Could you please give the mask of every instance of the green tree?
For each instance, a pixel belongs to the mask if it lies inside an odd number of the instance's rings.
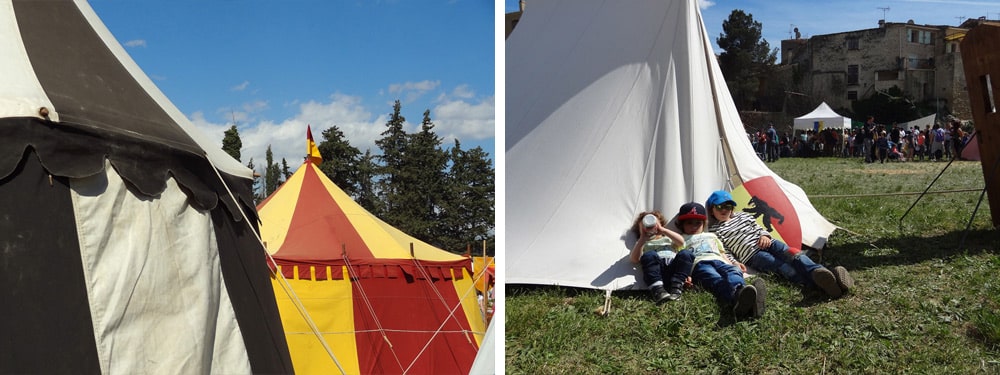
[[[376,161],[376,157],[372,155],[370,150],[366,150],[365,154],[358,159],[354,173],[356,177],[357,189],[355,201],[367,210],[373,213],[384,212],[384,206],[378,195],[375,181],[379,168]]]
[[[382,202],[381,212],[374,213],[394,225],[399,224],[396,210],[399,206],[398,197],[400,191],[407,188],[404,173],[404,155],[408,140],[404,127],[405,119],[401,114],[401,107],[400,100],[395,100],[393,110],[386,124],[386,130],[381,133],[382,137],[374,142],[380,149],[382,154],[376,157],[381,163],[378,169],[376,177],[376,189]]]
[[[359,196],[360,183],[356,166],[360,156],[360,151],[349,143],[344,134],[336,125],[322,132],[322,140],[317,146],[323,160],[319,167],[322,172],[333,182],[353,198],[357,200]]]
[[[252,156],[247,165],[247,166],[253,173],[252,191],[255,204],[259,203],[267,196],[264,196],[264,183],[255,167],[254,162]]]
[[[455,252],[464,252],[466,248],[471,248],[475,254],[481,254],[483,240],[487,243],[487,254],[494,254],[493,248],[495,228],[495,171],[486,153],[480,146],[467,151],[462,150],[460,142],[456,139],[450,151],[451,167],[447,174],[448,188],[441,208],[442,214],[439,223],[439,234],[446,249]]]
[[[272,150],[270,145],[267,146],[265,157],[266,157],[265,174],[264,176],[265,180],[264,188],[265,186],[264,196],[265,198],[271,195],[277,189],[280,184],[281,172],[278,164],[274,163]]]
[[[762,24],[754,20],[752,15],[737,9],[732,11],[728,19],[723,22],[723,31],[716,41],[719,47],[725,51],[718,58],[719,64],[730,92],[738,108],[742,110],[755,109],[757,103],[761,77],[766,77],[772,72],[777,56],[777,49],[771,49],[767,41],[762,39]]]
[[[909,97],[897,86],[893,86],[887,90],[878,90],[868,98],[852,102],[853,118],[860,119],[865,119],[869,115],[874,116],[876,122],[882,124],[890,124],[894,122],[904,122],[912,120],[921,116],[917,108]]]
[[[291,177],[292,173],[290,170],[289,166],[285,158],[282,158],[281,167],[282,182],[283,181],[287,181],[287,179]]]
[[[439,246],[443,246],[436,241],[439,237],[435,225],[439,221],[440,205],[446,190],[446,177],[445,172],[448,162],[448,154],[441,149],[441,138],[437,136],[433,130],[435,124],[431,121],[429,109],[424,111],[420,132],[409,136],[403,159],[403,189],[396,190],[395,202],[399,216],[405,217],[408,223],[405,228],[408,233],[427,242]]]
[[[238,161],[241,161],[241,154],[242,142],[237,128],[234,124],[231,128],[225,131],[222,143],[222,150]]]

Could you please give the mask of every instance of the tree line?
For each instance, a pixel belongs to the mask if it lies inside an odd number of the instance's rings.
[[[416,238],[442,249],[459,254],[471,249],[473,254],[481,254],[485,243],[487,254],[494,254],[495,232],[495,171],[488,154],[480,146],[465,151],[457,138],[450,148],[443,147],[443,140],[435,132],[429,109],[425,111],[418,131],[409,134],[405,130],[400,101],[396,100],[384,130],[375,142],[380,152],[374,155],[369,148],[363,153],[351,144],[336,124],[320,132],[321,138],[315,140],[323,161],[318,167],[332,181],[360,205],[387,223]],[[269,144],[265,156],[265,164],[260,171],[251,158],[246,166],[261,176],[254,181],[255,203],[260,202],[276,190],[292,173],[285,158],[276,163]],[[235,124],[224,133],[223,150],[240,161],[242,144]]]

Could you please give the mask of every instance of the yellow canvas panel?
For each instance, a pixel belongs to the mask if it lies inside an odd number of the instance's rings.
[[[734,189],[731,194],[736,202],[747,202],[751,199],[751,194],[746,190],[745,186],[741,184]],[[772,238],[780,240],[787,243],[783,238],[779,232],[776,230],[770,233]],[[763,227],[763,217],[761,217],[756,220],[759,226]],[[741,203],[733,210],[740,210],[745,204]]]
[[[462,309],[470,325],[470,329],[473,333],[476,341],[477,347],[481,347],[486,328],[485,316],[480,307],[475,290],[473,280],[467,271],[463,269],[464,278],[461,280],[454,280],[453,285],[455,286],[457,294],[462,302]]]
[[[312,164],[306,164],[296,172],[280,187],[279,191],[286,190],[295,194],[273,194],[267,205],[258,209],[258,215],[261,221],[260,225],[261,239],[266,245],[268,253],[273,254],[278,251],[285,240],[297,202],[304,178],[304,167]]]
[[[291,287],[295,292],[313,321],[332,350],[341,367],[349,374],[360,374],[357,356],[357,347],[354,330],[353,303],[351,285],[348,280],[325,280],[321,281],[303,280],[287,280]],[[297,374],[336,374],[340,372],[321,343],[277,280],[272,278],[272,282],[294,369]]]

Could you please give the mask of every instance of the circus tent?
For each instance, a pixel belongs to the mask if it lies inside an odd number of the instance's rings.
[[[469,373],[487,326],[477,303],[470,259],[435,248],[404,233],[381,220],[361,207],[322,173],[317,166],[319,159],[310,135],[308,142],[310,157],[280,188],[258,206],[262,238],[278,269],[273,284],[294,367],[298,374],[362,373],[407,373],[448,374]]]

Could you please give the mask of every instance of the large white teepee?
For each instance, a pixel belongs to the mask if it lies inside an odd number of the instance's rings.
[[[777,236],[794,246],[822,247],[835,228],[812,207],[803,190],[772,173],[753,151],[718,66],[696,0],[662,1],[541,0],[532,2],[506,43],[506,263],[506,283],[546,284],[605,289],[643,288],[640,271],[628,261],[629,250],[636,238],[628,230],[638,212],[658,208],[671,217],[685,201],[703,202],[713,190],[731,190],[742,209],[760,208]],[[752,198],[760,205],[748,205]]]

